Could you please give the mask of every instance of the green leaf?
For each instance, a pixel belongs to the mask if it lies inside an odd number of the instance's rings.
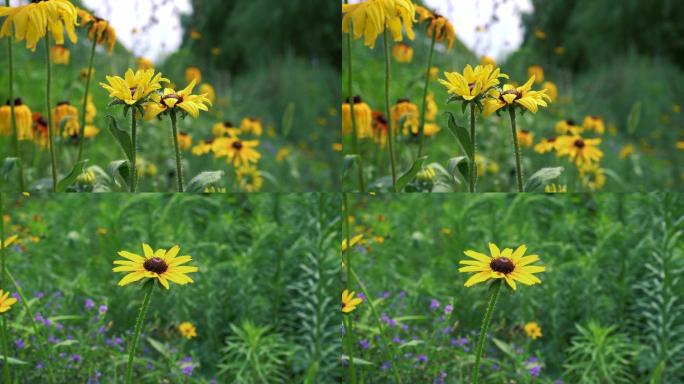
[[[288,137],[289,134],[293,125],[295,110],[295,103],[290,102],[287,107],[283,115],[282,120],[282,131],[284,137]]]
[[[169,358],[169,351],[163,344],[156,340],[148,336],[147,340],[153,348],[166,358]]]
[[[343,171],[342,173],[343,177],[346,177],[354,165],[357,161],[359,156],[356,154],[351,154],[349,155],[345,155],[343,162]]]
[[[421,170],[423,162],[427,159],[427,156],[423,156],[423,157],[416,159],[408,170],[401,175],[397,180],[396,186],[397,192],[402,191],[407,184],[414,179],[418,172]]]
[[[218,183],[225,175],[224,171],[206,171],[202,172],[196,176],[189,182],[187,186],[186,191],[196,193],[203,192],[205,188],[211,185]]]
[[[372,366],[376,364],[374,363],[354,356],[353,361],[355,365],[366,366]],[[349,358],[349,356],[343,353],[342,358],[348,360]]]
[[[448,119],[448,126],[451,132],[457,139],[463,151],[465,152],[469,159],[473,159],[473,155],[470,135],[465,127],[457,125],[454,115],[448,111],[449,116]]]
[[[57,185],[55,189],[56,192],[63,192],[76,181],[77,177],[82,173],[87,160],[83,160],[76,163],[67,175],[59,181],[58,181]]]
[[[15,157],[8,157],[3,161],[2,174],[2,178],[8,181],[8,177],[14,166],[18,163],[19,159]]]
[[[630,135],[634,134],[638,125],[640,117],[641,105],[641,101],[637,101],[632,105],[627,121],[627,130]]]
[[[8,356],[7,359],[8,364],[20,365],[24,365],[28,364],[28,363],[22,360]],[[0,354],[0,361],[4,361],[5,356],[2,354]]]
[[[117,141],[124,152],[126,158],[130,161],[133,157],[133,150],[131,138],[128,132],[119,129],[118,124],[115,118],[111,115],[107,115],[106,118],[108,121],[108,127],[109,131],[114,137]]]
[[[514,350],[511,345],[501,340],[496,338],[492,338],[492,340],[497,347],[508,356],[512,359],[516,360],[516,354]]]
[[[563,171],[563,167],[556,167],[552,168],[543,168],[538,171],[531,176],[526,182],[523,190],[527,192],[532,192],[542,188],[550,181],[555,179],[559,177]]]
[[[468,180],[469,172],[469,160],[464,156],[458,156],[460,157],[455,157],[449,160],[447,167],[448,172],[455,181],[459,182],[458,176],[460,172],[464,180]]]
[[[115,185],[122,184],[125,188],[129,179],[129,160],[115,160],[110,163],[107,168],[108,173]]]

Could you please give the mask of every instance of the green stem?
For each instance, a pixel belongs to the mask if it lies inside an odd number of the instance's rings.
[[[491,295],[485,315],[482,323],[477,347],[475,363],[472,376],[472,383],[477,384],[479,381],[479,370],[481,358],[483,352],[487,329],[488,329],[499,292],[502,284],[500,278],[494,282],[495,286]]]
[[[48,29],[45,36],[45,48],[46,70],[47,79],[46,80],[46,106],[48,129],[48,141],[51,160],[53,192],[56,192],[57,182],[57,171],[56,158],[54,144],[54,132],[51,114],[51,73],[50,50],[50,33]]]
[[[5,263],[6,259],[5,243],[4,222],[3,217],[4,211],[3,206],[2,193],[0,193],[0,247],[1,281],[1,288],[5,289],[6,275],[6,267]],[[7,323],[6,316],[2,315],[2,341],[3,363],[3,368],[5,380],[3,381],[6,383],[11,383],[8,358],[7,329]]]
[[[346,39],[347,47],[348,84],[348,101],[350,105],[350,109],[352,128],[352,141],[353,149],[358,158],[358,166],[359,170],[358,177],[358,181],[360,189],[360,192],[364,193],[365,191],[364,171],[359,142],[354,109],[353,91],[352,60],[352,30],[353,26],[350,20],[350,29]]]
[[[130,167],[130,174],[129,178],[130,188],[130,192],[134,193],[136,192],[137,176],[137,130],[136,111],[134,108],[131,112],[131,128],[132,150],[132,157]]]
[[[477,171],[476,156],[476,126],[475,107],[475,103],[470,103],[470,130],[471,146],[473,157],[470,162],[469,187],[469,191],[473,194],[476,190]]]
[[[176,169],[177,178],[178,186],[178,191],[183,193],[183,179],[181,161],[180,149],[178,139],[177,122],[177,118],[175,108],[171,108],[170,115],[171,120],[173,140],[175,153]]]
[[[351,238],[350,231],[350,227],[348,193],[343,193],[344,214],[345,236],[347,245],[345,263],[347,275],[346,284],[346,289],[350,292],[352,287],[351,280],[351,257],[352,249],[350,239]],[[349,362],[348,369],[348,378],[352,383],[356,383],[356,377],[353,356],[353,348],[354,344],[353,339],[353,319],[349,316],[345,316],[346,318],[345,326],[346,330],[346,336]]]
[[[145,294],[141,308],[136,321],[134,337],[129,349],[129,355],[126,378],[126,384],[131,384],[132,382],[133,361],[135,356],[140,335],[146,312],[149,306],[153,289],[155,285],[154,281],[152,279],[146,283],[147,285]]]
[[[23,165],[20,156],[18,134],[18,130],[16,124],[15,110],[13,88],[13,35],[10,33],[7,40],[8,41],[9,81],[9,98],[10,104],[11,124],[13,135],[13,145],[14,155],[17,159],[18,175],[18,180],[20,191],[21,192],[25,191],[23,172]],[[9,0],[5,0],[5,4],[9,7]]]
[[[524,192],[523,187],[523,180],[521,163],[520,150],[517,135],[516,121],[515,108],[509,105],[509,112],[513,139],[515,155],[516,165],[516,176],[517,182],[518,192]]]
[[[430,72],[432,65],[434,49],[436,41],[436,31],[433,33],[431,45],[428,58],[428,63],[426,71],[425,79],[425,83],[423,96],[422,103],[421,122],[420,127],[420,137],[419,142],[418,157],[421,157],[423,148],[425,135],[424,130],[426,118],[425,116],[429,82],[430,78]]]
[[[85,89],[82,108],[81,115],[80,127],[81,131],[79,143],[79,147],[78,151],[77,162],[82,159],[84,142],[85,140],[85,122],[88,100],[90,84],[92,73],[93,64],[94,58],[97,42],[97,36],[93,36],[93,40],[90,53],[88,71],[86,80]]]
[[[388,131],[388,135],[390,158],[392,178],[392,188],[393,192],[398,192],[396,188],[397,175],[396,174],[396,163],[394,145],[394,123],[391,117],[390,102],[390,83],[391,79],[390,70],[390,53],[387,28],[385,28],[383,32],[385,57],[385,94],[386,114],[389,124]]]

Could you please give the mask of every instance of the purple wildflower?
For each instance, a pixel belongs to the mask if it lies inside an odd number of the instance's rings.
[[[75,354],[71,356],[71,360],[76,363],[78,363],[82,361],[82,357],[78,354]]]
[[[86,310],[90,310],[90,309],[94,308],[95,304],[93,300],[88,298],[88,299],[85,300],[84,306]]]
[[[359,341],[359,343],[362,349],[366,350],[370,348],[369,347],[370,345],[368,340],[364,339],[363,339]]]
[[[431,310],[435,310],[439,308],[440,306],[440,304],[438,300],[432,299],[430,304],[430,308]]]
[[[452,313],[454,308],[453,309],[453,305],[449,304],[447,304],[444,308],[444,313],[447,314],[447,315]]]
[[[541,369],[541,366],[537,365],[533,367],[529,370],[530,375],[537,377],[539,377]]]
[[[24,349],[25,347],[25,343],[22,339],[19,339],[15,340],[15,345],[17,349]]]
[[[422,354],[421,354],[416,357],[418,358],[416,358],[419,363],[424,363],[428,361],[428,357],[426,355]]]
[[[108,311],[108,307],[104,304],[100,306],[98,310],[99,314],[101,315],[107,312]]]

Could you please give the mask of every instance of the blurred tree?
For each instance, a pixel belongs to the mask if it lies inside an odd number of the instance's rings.
[[[182,20],[185,31],[184,48],[189,48],[194,54],[204,58],[215,56],[215,67],[236,73],[246,69],[256,63],[264,63],[274,56],[287,53],[316,60],[321,60],[338,67],[341,61],[341,45],[339,33],[340,7],[335,1],[302,0],[274,1],[270,0],[192,0],[194,12]],[[192,40],[191,35],[193,31],[201,33],[201,38]],[[211,55],[214,48],[220,48],[220,53]]]

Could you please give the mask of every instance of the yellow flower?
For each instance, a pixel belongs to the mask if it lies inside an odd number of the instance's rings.
[[[202,38],[202,34],[196,30],[192,30],[191,29],[190,34],[191,39],[196,40],[198,40]]]
[[[26,40],[26,47],[35,52],[37,42],[45,36],[46,32],[50,31],[57,45],[63,45],[65,30],[72,44],[78,40],[74,29],[77,24],[77,14],[76,7],[67,0],[43,0],[29,2],[29,4],[12,7],[0,6],[0,17],[7,17],[0,30],[0,37],[11,35],[13,27],[15,37],[17,41]]]
[[[207,99],[213,104],[214,103],[216,98],[216,94],[214,89],[213,86],[207,83],[204,83],[200,85],[199,92],[201,94],[205,94]]]
[[[533,75],[524,85],[517,88],[509,84],[505,84],[502,92],[496,89],[492,89],[489,93],[491,97],[485,100],[483,113],[486,117],[499,109],[506,106],[517,104],[533,113],[537,112],[539,106],[546,107],[547,103],[551,101],[548,95],[546,95],[546,89],[539,91],[531,91],[532,83],[536,80]]]
[[[490,56],[485,55],[480,58],[480,64],[483,65],[491,65],[496,66],[496,62],[494,58]]]
[[[363,234],[359,234],[351,238],[349,242],[350,243],[350,247],[353,247],[361,242],[363,238]],[[349,247],[347,245],[347,240],[346,238],[342,240],[341,247],[343,253],[346,252]]]
[[[189,340],[197,336],[196,329],[192,323],[188,322],[182,322],[182,323],[178,325],[178,332],[184,337]]]
[[[531,339],[535,340],[538,338],[543,336],[542,331],[539,325],[535,322],[529,322],[524,325],[524,330],[528,337],[533,338]]]
[[[221,54],[222,51],[221,48],[217,47],[212,47],[210,51],[213,56],[217,56]]]
[[[342,152],[342,144],[340,143],[333,143],[331,147],[335,152]]]
[[[447,50],[451,50],[452,47],[455,40],[455,31],[454,26],[450,23],[448,19],[440,15],[436,15],[430,19],[430,23],[427,30],[427,37],[432,38],[435,33],[435,41],[440,42],[447,42]]]
[[[221,137],[226,136],[230,137],[239,135],[241,130],[234,128],[233,124],[229,121],[225,121],[223,122],[219,122],[215,124],[212,128],[212,134],[216,137]]]
[[[137,62],[137,67],[139,70],[143,70],[154,69],[154,63],[149,59],[142,57],[141,57],[137,59],[136,64]]]
[[[399,99],[395,105],[391,107],[390,114],[394,129],[401,128],[403,133],[407,134],[410,132],[417,132],[419,124],[419,114],[418,107],[408,99]],[[401,127],[398,125],[402,123]]]
[[[17,302],[17,299],[13,297],[9,297],[10,293],[9,291],[4,291],[0,288],[0,313],[3,313],[8,311],[12,308],[10,307]]]
[[[212,150],[214,139],[208,139],[210,140],[205,140],[201,142],[192,148],[191,153],[196,156],[201,156],[207,154],[212,151]]]
[[[547,138],[542,138],[542,140],[537,144],[536,144],[534,148],[535,152],[542,154],[556,149],[557,145],[557,138],[555,137],[551,137]]]
[[[635,153],[635,146],[632,144],[628,144],[624,146],[620,149],[619,155],[620,159],[625,159]]]
[[[84,129],[83,136],[86,139],[91,139],[98,135],[100,131],[96,126],[92,125],[86,125]]]
[[[67,101],[60,101],[56,107],[52,109],[51,114],[53,126],[53,132],[57,136],[62,128],[62,137],[77,137],[80,132],[80,126],[78,114],[78,110]]]
[[[520,245],[514,252],[511,248],[507,248],[500,250],[494,243],[489,243],[490,256],[471,250],[465,250],[465,255],[475,260],[462,260],[458,263],[466,266],[459,268],[459,272],[478,272],[468,279],[464,285],[468,287],[481,282],[484,282],[490,279],[499,279],[503,278],[512,289],[516,290],[516,280],[526,285],[532,285],[542,283],[534,274],[545,271],[545,267],[529,265],[539,260],[538,255],[533,255],[523,256],[528,248],[524,245]]]
[[[427,98],[426,99],[426,103],[425,120],[428,121],[435,121],[436,118],[438,113],[438,107],[434,99],[434,95],[432,92],[428,92]]]
[[[21,98],[16,98],[14,102],[14,117],[18,136],[18,140],[32,140],[34,137],[34,133],[32,127],[32,113],[28,106],[22,103]],[[0,136],[9,136],[13,134],[11,122],[11,116],[12,116],[10,103],[8,99],[6,105],[0,106]]]
[[[4,249],[8,249],[7,248],[18,240],[18,236],[16,234],[5,239],[0,246],[0,250],[4,248]],[[3,220],[5,220],[8,224],[10,220],[8,220],[9,216],[5,215],[4,217],[3,215]]]
[[[242,191],[247,192],[257,192],[262,188],[263,184],[263,179],[259,170],[254,166],[247,164],[238,168],[236,173],[238,182]]]
[[[250,117],[246,117],[242,119],[240,125],[240,129],[241,133],[246,134],[251,134],[257,136],[261,136],[263,132],[262,124],[260,119]]]
[[[501,73],[499,68],[496,68],[492,65],[477,65],[474,70],[470,65],[466,65],[463,74],[456,72],[444,73],[446,80],[439,79],[440,83],[447,88],[449,94],[459,97],[466,101],[472,100],[484,94],[493,87],[499,84],[498,78],[508,78],[508,75]]]
[[[584,139],[580,136],[562,136],[557,139],[558,143],[557,150],[558,156],[562,156],[566,155],[578,166],[600,160],[604,153],[597,147],[601,144],[601,139]]]
[[[599,134],[603,134],[605,131],[605,126],[603,121],[600,117],[596,116],[586,116],[583,122],[583,126],[584,130],[589,131],[594,131]]]
[[[354,297],[355,293],[354,291],[350,292],[346,288],[342,293],[342,313],[349,313],[356,309],[356,307],[362,303],[364,300],[358,297]]]
[[[127,260],[116,260],[112,263],[119,266],[113,268],[113,272],[123,272],[128,273],[117,283],[120,287],[144,279],[157,279],[164,288],[169,289],[169,281],[181,285],[194,282],[187,274],[199,271],[198,267],[182,265],[192,260],[191,256],[177,256],[180,249],[177,244],[168,250],[162,249],[153,250],[148,244],[143,243],[142,245],[144,256],[126,251],[119,251],[117,254]]]
[[[402,41],[402,21],[408,37],[412,40],[415,37],[412,29],[412,25],[415,15],[415,7],[410,0],[367,0],[356,4],[342,4],[342,11],[343,15],[342,24],[342,29],[343,33],[349,33],[349,28],[350,20],[353,25],[353,39],[364,37],[364,44],[370,48],[374,48],[378,35],[384,32],[387,27],[390,31],[395,41]]]
[[[132,69],[128,69],[123,78],[116,76],[105,76],[109,84],[100,83],[101,87],[108,91],[110,98],[113,98],[128,105],[133,105],[144,100],[154,92],[162,88],[162,83],[169,83],[168,79],[162,77],[161,73],[154,74],[154,69],[138,70],[134,73]]]
[[[595,163],[585,163],[579,168],[580,174],[581,183],[591,191],[594,191],[600,189],[604,186],[606,181],[606,177],[603,172],[599,165]]]
[[[228,165],[232,164],[238,168],[243,165],[247,165],[251,163],[257,163],[261,156],[255,148],[259,145],[259,141],[255,140],[247,141],[243,141],[236,137],[223,137],[215,140],[212,145],[212,151],[215,153],[216,157],[224,157],[225,155]]]
[[[187,150],[192,147],[192,137],[186,132],[180,131],[178,134],[178,139],[179,147],[183,150]]]
[[[200,111],[208,111],[208,105],[211,106],[211,102],[206,98],[206,94],[196,95],[191,93],[197,81],[192,80],[186,88],[178,92],[170,88],[165,88],[161,95],[154,93],[151,98],[154,102],[145,105],[145,112],[144,119],[149,120],[169,110],[179,108],[194,118],[198,117]]]
[[[557,46],[555,47],[554,48],[554,53],[558,55],[560,55],[564,54],[565,50],[566,49],[562,46]]]
[[[368,104],[367,104],[361,100],[360,96],[355,96],[353,100],[354,104],[354,114],[357,137],[362,138],[373,137],[372,125],[372,111]],[[348,98],[342,105],[342,133],[345,135],[352,134],[352,129],[351,108]]]
[[[565,185],[557,185],[554,183],[545,186],[545,193],[567,193],[567,186]]]
[[[495,174],[499,172],[499,167],[498,163],[492,160],[481,155],[476,153],[475,156],[475,160],[477,167],[477,172],[478,176],[482,176],[486,173]]]
[[[190,83],[193,79],[197,83],[201,82],[202,78],[202,73],[200,69],[195,66],[191,66],[186,68],[185,73],[185,79],[187,83]]]
[[[277,162],[281,162],[285,160],[289,155],[291,151],[290,147],[284,147],[279,149],[276,155],[276,160]]]
[[[538,65],[533,65],[528,68],[528,76],[531,77],[535,77],[535,83],[540,83],[544,81],[544,71],[542,67]]]
[[[91,169],[87,169],[82,172],[82,173],[78,175],[76,181],[78,184],[85,185],[90,185],[94,184],[96,180],[96,176],[95,172]]]
[[[572,120],[562,120],[555,124],[555,130],[557,134],[562,135],[578,135],[583,132],[583,128],[579,126]]]
[[[526,147],[527,148],[532,147],[533,143],[534,135],[533,133],[527,130],[524,130],[520,129],[522,130],[517,130],[516,135],[519,143],[522,147]]]
[[[557,86],[553,82],[549,81],[547,81],[542,84],[542,88],[546,90],[546,94],[549,96],[551,102],[556,101],[558,94]]]
[[[95,39],[99,45],[108,47],[108,52],[111,56],[116,40],[116,32],[112,26],[110,25],[108,21],[98,17],[95,17],[83,9],[78,9],[78,13],[80,20],[80,26],[88,28],[88,39],[92,41]]]
[[[413,48],[406,44],[400,42],[393,45],[392,54],[396,62],[401,63],[408,63],[412,62],[413,58]]]
[[[435,181],[437,177],[437,175],[434,169],[428,166],[420,170],[416,175],[416,179],[420,182],[431,183]]]
[[[431,67],[429,71],[429,79],[432,81],[434,81],[438,79],[439,73],[439,68],[437,67]]]
[[[85,123],[90,124],[92,124],[97,114],[97,110],[95,105],[93,102],[91,94],[90,96],[89,94],[88,99],[86,104],[86,108]]]
[[[534,35],[539,39],[545,39],[546,37],[546,35],[544,31],[538,28],[535,28],[534,31]]]
[[[70,57],[70,53],[69,49],[62,45],[56,45],[51,47],[50,54],[50,59],[52,63],[56,64],[65,65],[69,64]]]
[[[676,148],[680,150],[684,150],[684,141],[677,141],[675,147],[676,145]]]

